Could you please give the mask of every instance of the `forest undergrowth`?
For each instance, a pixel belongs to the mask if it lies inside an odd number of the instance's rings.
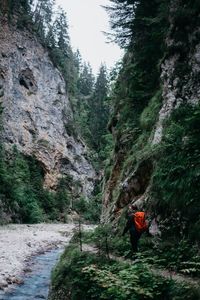
[[[155,249],[152,249],[150,240],[145,237],[141,240],[140,252],[135,260],[123,258],[130,248],[129,240],[108,235],[108,228],[97,227],[94,232],[83,232],[77,231],[69,246],[61,258],[52,275],[52,289],[50,299],[56,300],[65,295],[70,294],[73,299],[116,299],[120,300],[124,299],[161,299],[193,299],[195,300],[200,298],[199,283],[195,278],[189,278],[182,275],[177,276],[172,272],[173,268],[169,269],[169,260],[163,264],[165,259],[155,254]],[[82,240],[80,249],[80,239]],[[171,261],[175,261],[172,257]]]

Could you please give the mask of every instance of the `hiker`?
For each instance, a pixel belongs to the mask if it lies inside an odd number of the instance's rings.
[[[122,235],[124,236],[129,229],[130,236],[130,240],[132,248],[132,252],[135,253],[137,253],[138,249],[138,243],[142,233],[146,231],[148,227],[145,218],[145,213],[141,211],[138,211],[138,209],[136,205],[130,205],[128,211],[127,219],[128,217],[128,219]]]

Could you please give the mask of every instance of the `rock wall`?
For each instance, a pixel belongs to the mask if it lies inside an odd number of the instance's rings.
[[[194,106],[200,102],[200,39],[199,12],[185,6],[181,11],[182,5],[181,0],[171,1],[168,19],[169,17],[169,26],[166,40],[166,47],[160,67],[160,80],[162,91],[162,104],[155,124],[147,140],[143,144],[144,149],[148,143],[148,148],[143,156],[142,160],[136,158],[142,156],[136,146],[132,152],[137,151],[132,161],[130,157],[130,148],[126,149],[126,143],[119,144],[123,137],[123,129],[117,133],[115,124],[119,118],[122,109],[118,106],[116,113],[111,122],[110,130],[114,136],[115,142],[115,150],[112,159],[114,163],[109,177],[106,181],[104,187],[102,221],[107,222],[111,221],[116,222],[121,215],[125,207],[130,203],[136,203],[141,207],[148,201],[151,189],[151,179],[153,175],[156,159],[151,151],[154,146],[158,145],[162,141],[163,133],[164,121],[170,116],[172,112],[182,104],[190,104]],[[185,12],[193,14],[193,17],[188,16],[188,20],[182,16]],[[126,100],[120,99],[124,107],[126,104]],[[134,140],[130,133],[129,144]],[[124,165],[129,161],[129,166],[124,169]],[[134,143],[139,143],[137,138]],[[124,128],[128,125],[124,123]]]
[[[153,142],[155,144],[160,142],[162,137],[163,122],[171,113],[175,109],[184,103],[188,103],[195,105],[199,102],[200,96],[200,29],[198,25],[186,24],[188,25],[181,28],[179,28],[174,16],[177,10],[180,9],[180,1],[173,1],[171,5],[169,21],[170,21],[170,26],[167,39],[166,38],[167,51],[167,55],[161,66],[161,78],[163,93],[162,92],[163,100],[163,104],[159,114],[159,120],[156,126]],[[184,40],[181,36],[181,30],[184,35]],[[197,11],[196,18],[199,18]]]
[[[0,99],[3,109],[2,119],[3,127],[1,133],[3,141],[8,149],[14,145],[25,155],[33,155],[41,164],[45,173],[45,187],[51,189],[55,188],[59,177],[63,175],[70,175],[74,181],[79,182],[80,190],[85,196],[89,196],[92,192],[95,178],[95,172],[87,158],[87,148],[78,136],[74,136],[72,128],[73,124],[73,116],[66,90],[65,82],[60,72],[55,67],[49,58],[48,53],[37,40],[29,31],[21,31],[8,26],[7,21],[2,21],[0,35]]]

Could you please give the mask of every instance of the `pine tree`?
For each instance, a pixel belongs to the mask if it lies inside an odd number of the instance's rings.
[[[51,50],[56,48],[56,39],[54,27],[53,25],[50,25],[47,32],[45,39],[45,44],[48,49],[49,47],[50,52]]]
[[[109,1],[113,4],[111,6],[107,6],[103,7],[107,10],[108,14],[109,12],[111,29],[112,29],[114,33],[110,34],[111,33],[106,33],[109,38],[114,41],[118,43],[121,47],[125,47],[129,45],[132,38],[132,30],[134,15],[134,10],[138,2],[139,1],[133,0],[111,0]]]
[[[34,12],[33,11],[32,18],[34,25],[35,30],[42,40],[46,39],[45,38],[46,33],[50,25],[51,25],[53,13],[53,9],[55,4],[55,0],[37,0],[37,1]]]
[[[79,49],[78,49],[74,52],[73,56],[74,64],[76,68],[78,73],[80,73],[80,71],[82,67],[82,59]]]
[[[6,7],[6,2],[7,2],[7,6],[10,12],[11,13],[20,12],[23,8],[24,12],[29,12],[30,10],[30,1],[28,0],[7,0],[9,1],[0,1],[2,2],[4,7]]]
[[[84,63],[81,71],[80,72],[78,83],[78,89],[80,93],[81,94],[85,96],[91,95],[92,91],[93,91],[94,81],[94,77],[92,71],[92,69],[89,63]]]
[[[9,22],[12,23],[16,23],[16,18],[13,18],[13,16],[17,17],[17,25],[21,26],[21,23],[23,26],[27,26],[31,19],[30,15],[31,7],[31,0],[0,0],[0,13],[7,16]]]
[[[89,126],[91,133],[93,141],[93,146],[96,151],[100,151],[101,147],[103,146],[103,142],[102,138],[104,134],[106,134],[107,129],[106,131],[107,125],[109,112],[108,97],[108,84],[107,71],[105,65],[101,65],[96,81],[94,89],[94,93],[92,98],[92,102],[90,103],[91,107],[91,111],[89,117]]]
[[[71,48],[68,30],[67,16],[63,9],[59,7],[56,13],[54,21],[49,27],[46,35],[45,42],[46,40],[46,45],[49,49],[51,58],[54,63],[61,71],[66,83],[68,91],[72,96],[75,92],[77,80],[77,70],[75,64],[74,55]]]
[[[168,25],[167,13],[168,11],[168,1],[164,0],[158,0],[148,1],[142,0],[138,1],[132,0],[111,0],[112,6],[107,9],[110,15],[112,27],[114,31],[115,40],[118,42],[121,47],[126,47],[126,52],[123,61],[123,65],[116,83],[114,100],[117,108],[119,101],[127,104],[122,106],[122,112],[120,115],[125,119],[120,122],[127,121],[131,127],[138,123],[137,114],[139,115],[149,102],[159,88],[159,70],[158,66],[163,54],[165,46],[165,32]]]
[[[69,55],[68,51],[69,45],[69,40],[68,29],[67,18],[66,14],[62,8],[60,6],[57,13],[57,17],[54,23],[55,30],[56,34],[57,41],[57,45],[60,51],[62,51],[62,54],[67,57]]]

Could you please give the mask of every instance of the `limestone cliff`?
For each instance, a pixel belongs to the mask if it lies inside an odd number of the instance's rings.
[[[115,140],[115,149],[112,157],[113,163],[109,176],[105,181],[104,195],[103,200],[104,206],[102,216],[102,220],[106,222],[111,220],[114,221],[118,220],[127,204],[136,202],[142,207],[151,198],[152,180],[156,164],[162,157],[155,153],[155,147],[159,148],[163,137],[163,128],[167,126],[166,121],[174,111],[182,105],[190,104],[194,108],[200,101],[200,44],[199,12],[186,5],[182,8],[181,1],[172,1],[169,11],[167,33],[165,37],[165,51],[162,55],[162,62],[160,64],[160,88],[161,96],[158,96],[159,92],[151,100],[149,105],[141,112],[138,118],[138,122],[133,129],[129,130],[129,134],[126,129],[129,125],[127,120],[122,122],[123,116],[123,110],[126,105],[130,111],[127,103],[127,99],[118,99],[116,106],[115,113],[110,123],[109,128],[112,133]],[[155,107],[157,110],[155,120],[150,129],[141,125],[141,116],[146,123],[150,113],[154,114]],[[132,104],[132,120],[136,114],[136,104]],[[188,137],[183,137],[183,145],[186,138]],[[145,61],[148,62],[148,56]],[[132,93],[135,98],[133,89]],[[187,16],[191,12],[191,16]],[[140,132],[137,137],[138,130]]]
[[[171,6],[169,19],[170,25],[168,35],[166,39],[167,50],[167,54],[161,66],[161,75],[163,103],[159,115],[159,120],[156,125],[155,135],[154,133],[153,143],[160,143],[162,136],[162,125],[164,120],[169,116],[171,112],[182,104],[187,102],[193,105],[198,104],[200,97],[199,75],[200,71],[200,43],[199,39],[200,33],[200,28],[198,25],[188,24],[185,28],[179,29],[173,16],[179,8],[179,1],[174,1]],[[184,39],[177,38],[178,34],[185,35]],[[196,18],[199,18],[198,11]]]
[[[61,74],[51,61],[49,57],[48,52],[38,41],[31,32],[24,30],[18,30],[8,25],[6,21],[2,21],[0,35],[0,99],[3,109],[2,120],[3,128],[1,132],[2,137],[5,144],[8,149],[14,145],[24,154],[33,156],[40,162],[45,174],[45,179],[44,186],[50,189],[54,189],[59,178],[63,175],[70,175],[74,181],[79,182],[80,190],[78,191],[88,197],[92,193],[95,176],[95,172],[87,158],[87,150],[85,145],[78,136],[74,136],[73,125],[73,116],[68,97],[64,80]]]

